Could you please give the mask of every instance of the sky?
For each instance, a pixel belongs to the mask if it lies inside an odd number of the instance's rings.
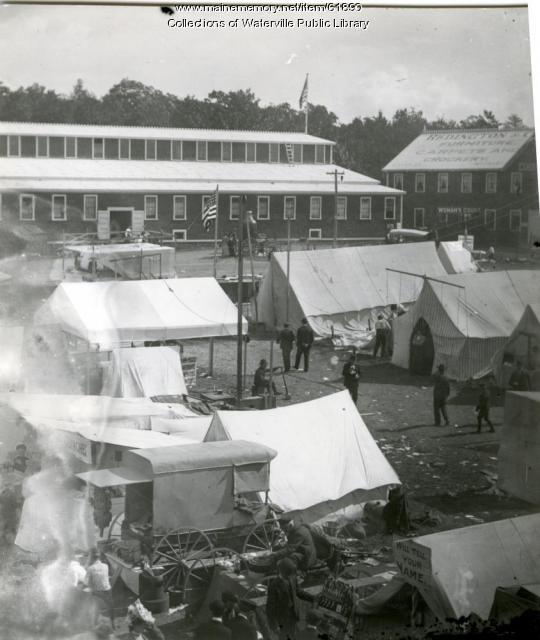
[[[180,96],[206,97],[211,90],[233,91],[250,88],[263,104],[287,102],[296,107],[305,76],[309,72],[309,102],[326,106],[345,124],[355,117],[375,116],[380,109],[389,118],[398,108],[413,107],[430,119],[442,117],[458,120],[488,108],[501,120],[516,112],[529,126],[534,124],[531,76],[531,59],[527,8],[447,9],[363,8],[360,12],[338,13],[222,14],[196,13],[175,13],[174,20],[190,19],[225,20],[225,27],[191,28],[167,26],[168,17],[156,7],[132,6],[82,6],[0,5],[0,81],[12,89],[37,83],[67,95],[79,77],[88,89],[99,97],[120,80],[127,77]],[[294,27],[252,28],[227,26],[230,19],[238,18],[292,20]],[[333,26],[341,20],[370,20],[367,29]],[[297,20],[330,20],[330,26],[319,27],[297,24]]]

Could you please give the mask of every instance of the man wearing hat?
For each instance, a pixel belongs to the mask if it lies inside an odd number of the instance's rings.
[[[254,625],[252,625],[246,616],[240,611],[239,600],[236,594],[229,591],[223,591],[221,597],[225,610],[223,616],[223,624],[231,631],[233,640],[257,640],[257,631]]]
[[[222,602],[215,600],[209,603],[209,607],[211,614],[211,618],[210,620],[199,625],[195,630],[194,636],[195,640],[232,640],[232,634],[230,629],[224,624],[223,619],[225,608]]]
[[[291,366],[291,362],[290,358],[293,347],[295,340],[295,336],[288,323],[284,323],[284,328],[280,331],[278,335],[277,342],[279,345],[282,352],[284,371],[287,372],[289,371]]]
[[[300,599],[312,602],[315,598],[298,586],[296,564],[291,558],[284,558],[277,563],[278,575],[269,582],[266,610],[269,625],[272,631],[278,635],[279,640],[297,640],[297,627],[300,616]]]
[[[298,371],[302,355],[304,360],[304,371],[308,373],[309,365],[309,355],[311,347],[314,341],[314,334],[306,318],[302,318],[302,325],[298,328],[296,337],[297,349],[294,368]]]

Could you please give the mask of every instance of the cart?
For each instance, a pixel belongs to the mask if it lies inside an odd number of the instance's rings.
[[[285,539],[275,512],[268,501],[270,462],[276,455],[275,451],[265,446],[244,441],[221,441],[187,445],[178,445],[149,449],[130,450],[125,453],[120,467],[85,472],[76,475],[88,484],[98,488],[125,487],[124,512],[112,519],[104,549],[115,575],[121,575],[124,582],[135,593],[139,593],[139,580],[144,562],[161,579],[174,604],[187,604],[194,612],[203,600],[217,565],[243,554],[248,557],[268,553]]]

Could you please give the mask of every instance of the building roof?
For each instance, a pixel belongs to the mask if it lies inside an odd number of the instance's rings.
[[[328,174],[335,170],[344,171],[343,181],[339,183],[339,190],[341,194],[358,193],[397,195],[404,192],[381,185],[379,181],[359,173],[331,165],[315,164],[249,163],[193,162],[82,159],[0,158],[0,189],[4,191],[15,190],[66,192],[73,191],[103,192],[116,190],[149,193],[158,192],[190,192],[211,193],[219,183],[220,190],[231,192],[281,193],[286,192],[326,193],[334,191],[334,177]]]
[[[382,171],[394,171],[489,170],[503,170],[519,151],[534,138],[534,129],[499,130],[493,129],[482,129],[480,130],[451,130],[429,131],[422,133],[384,167]]]
[[[335,144],[335,142],[325,139],[298,132],[259,131],[247,130],[207,129],[183,128],[103,125],[52,123],[17,122],[6,122],[0,121],[0,135],[53,136],[110,138],[153,139],[165,139],[243,142],[317,144]]]

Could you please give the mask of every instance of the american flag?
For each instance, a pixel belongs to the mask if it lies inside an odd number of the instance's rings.
[[[300,110],[304,110],[307,109],[308,101],[308,75],[306,75],[306,77],[300,97],[299,102],[299,106]]]
[[[202,223],[205,230],[207,233],[210,229],[210,224],[212,220],[216,220],[217,216],[218,189],[216,185],[216,189],[214,193],[207,197],[204,209],[202,215]]]

